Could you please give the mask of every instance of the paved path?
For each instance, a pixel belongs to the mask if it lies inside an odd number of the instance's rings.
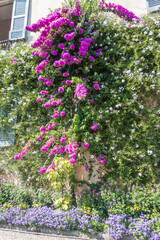
[[[69,236],[70,237],[54,235],[46,234],[37,233],[23,232],[15,230],[0,229],[0,240],[89,240],[84,238],[73,237]]]

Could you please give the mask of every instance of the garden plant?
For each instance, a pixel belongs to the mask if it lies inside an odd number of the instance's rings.
[[[82,230],[93,234],[106,229],[112,238],[119,239],[131,233],[139,239],[149,239],[158,240],[160,229],[160,196],[158,179],[160,175],[159,169],[160,165],[159,110],[160,78],[159,21],[158,17],[144,17],[140,19],[131,12],[119,5],[107,4],[103,1],[67,1],[62,8],[54,11],[30,26],[26,26],[27,31],[39,32],[38,38],[29,46],[25,43],[17,43],[9,50],[1,51],[0,55],[1,63],[1,86],[0,103],[2,107],[3,114],[0,121],[2,127],[0,131],[5,135],[9,130],[15,140],[15,146],[2,150],[1,158],[1,169],[5,172],[9,166],[11,171],[18,171],[21,179],[27,186],[31,185],[34,189],[32,193],[22,194],[23,191],[18,190],[13,193],[9,187],[1,186],[1,199],[0,222],[15,225],[23,225],[31,229],[46,227],[64,230]],[[84,166],[89,178],[96,174],[100,182],[93,184],[89,182],[77,182],[75,175],[75,170],[79,163]],[[36,189],[42,187],[55,196],[59,190],[62,196],[47,198],[43,190],[41,196]],[[83,189],[79,194],[75,194],[75,186],[82,184]],[[61,212],[57,214],[54,208],[62,208]],[[95,174],[95,165],[97,170]]]

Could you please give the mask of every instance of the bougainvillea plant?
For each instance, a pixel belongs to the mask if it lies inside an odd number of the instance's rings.
[[[118,96],[108,88],[107,84],[113,82],[118,88],[119,93],[123,91],[123,87],[119,85],[118,81],[114,75],[116,73],[108,71],[106,65],[106,59],[107,47],[101,47],[99,29],[102,29],[101,22],[96,15],[92,16],[82,11],[81,6],[79,1],[75,1],[75,5],[71,9],[64,7],[51,13],[45,18],[41,19],[36,23],[26,27],[27,30],[33,32],[40,32],[39,37],[30,45],[36,49],[32,53],[40,59],[39,64],[34,68],[38,76],[38,84],[43,85],[36,102],[39,102],[40,106],[48,110],[48,116],[50,119],[48,124],[40,126],[40,132],[37,137],[38,141],[42,141],[41,151],[47,153],[47,159],[39,172],[42,173],[55,168],[53,160],[55,156],[60,155],[68,158],[70,164],[74,164],[78,159],[78,153],[81,152],[81,161],[85,166],[86,172],[94,165],[95,157],[100,165],[105,165],[110,162],[109,155],[114,148],[122,148],[121,143],[117,146],[116,139],[106,139],[109,135],[105,131],[112,133],[112,126],[108,127],[107,122],[114,120],[110,115],[106,122],[108,110],[102,109],[107,102],[110,95],[114,95],[119,100]],[[111,11],[127,21],[141,21],[131,12],[118,5],[110,4],[106,4],[103,0],[99,4],[99,10]],[[125,110],[125,107],[120,104],[116,104],[117,111],[114,113],[119,114],[119,109],[126,111],[126,116],[131,117],[124,125],[129,123],[131,129],[120,129],[122,136],[131,138],[135,131],[135,119],[138,118],[134,111]],[[19,154],[15,156],[15,160],[21,158],[26,152],[31,144],[30,142]],[[124,71],[120,76],[121,84],[123,84],[128,73]],[[90,160],[85,159],[85,151],[90,151]],[[135,103],[125,100],[126,107],[130,103]],[[119,121],[117,123],[117,129],[121,127]],[[121,156],[121,151],[117,149],[117,153]],[[128,90],[128,100],[131,94]],[[110,112],[115,109],[109,107]],[[117,72],[120,70],[117,65]],[[124,148],[125,151],[129,151]]]

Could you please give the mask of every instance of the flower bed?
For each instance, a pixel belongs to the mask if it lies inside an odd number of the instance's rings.
[[[134,218],[127,219],[126,215],[120,214],[110,216],[105,220],[96,215],[91,216],[87,214],[83,213],[82,209],[73,209],[69,211],[56,211],[51,208],[47,207],[29,208],[26,210],[21,210],[17,207],[13,207],[9,208],[1,208],[0,213],[0,224],[4,224],[9,226],[20,227],[26,227],[27,229],[32,231],[44,229],[48,229],[62,231],[72,231],[77,230],[94,235],[98,232],[106,231],[111,239],[125,239],[123,238],[131,235],[140,239],[160,240],[160,218],[155,218],[151,220],[147,219],[145,215],[140,216],[138,219]]]

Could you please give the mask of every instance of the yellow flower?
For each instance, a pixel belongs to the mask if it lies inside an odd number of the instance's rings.
[[[39,207],[39,205],[34,203],[33,206],[34,207]]]

